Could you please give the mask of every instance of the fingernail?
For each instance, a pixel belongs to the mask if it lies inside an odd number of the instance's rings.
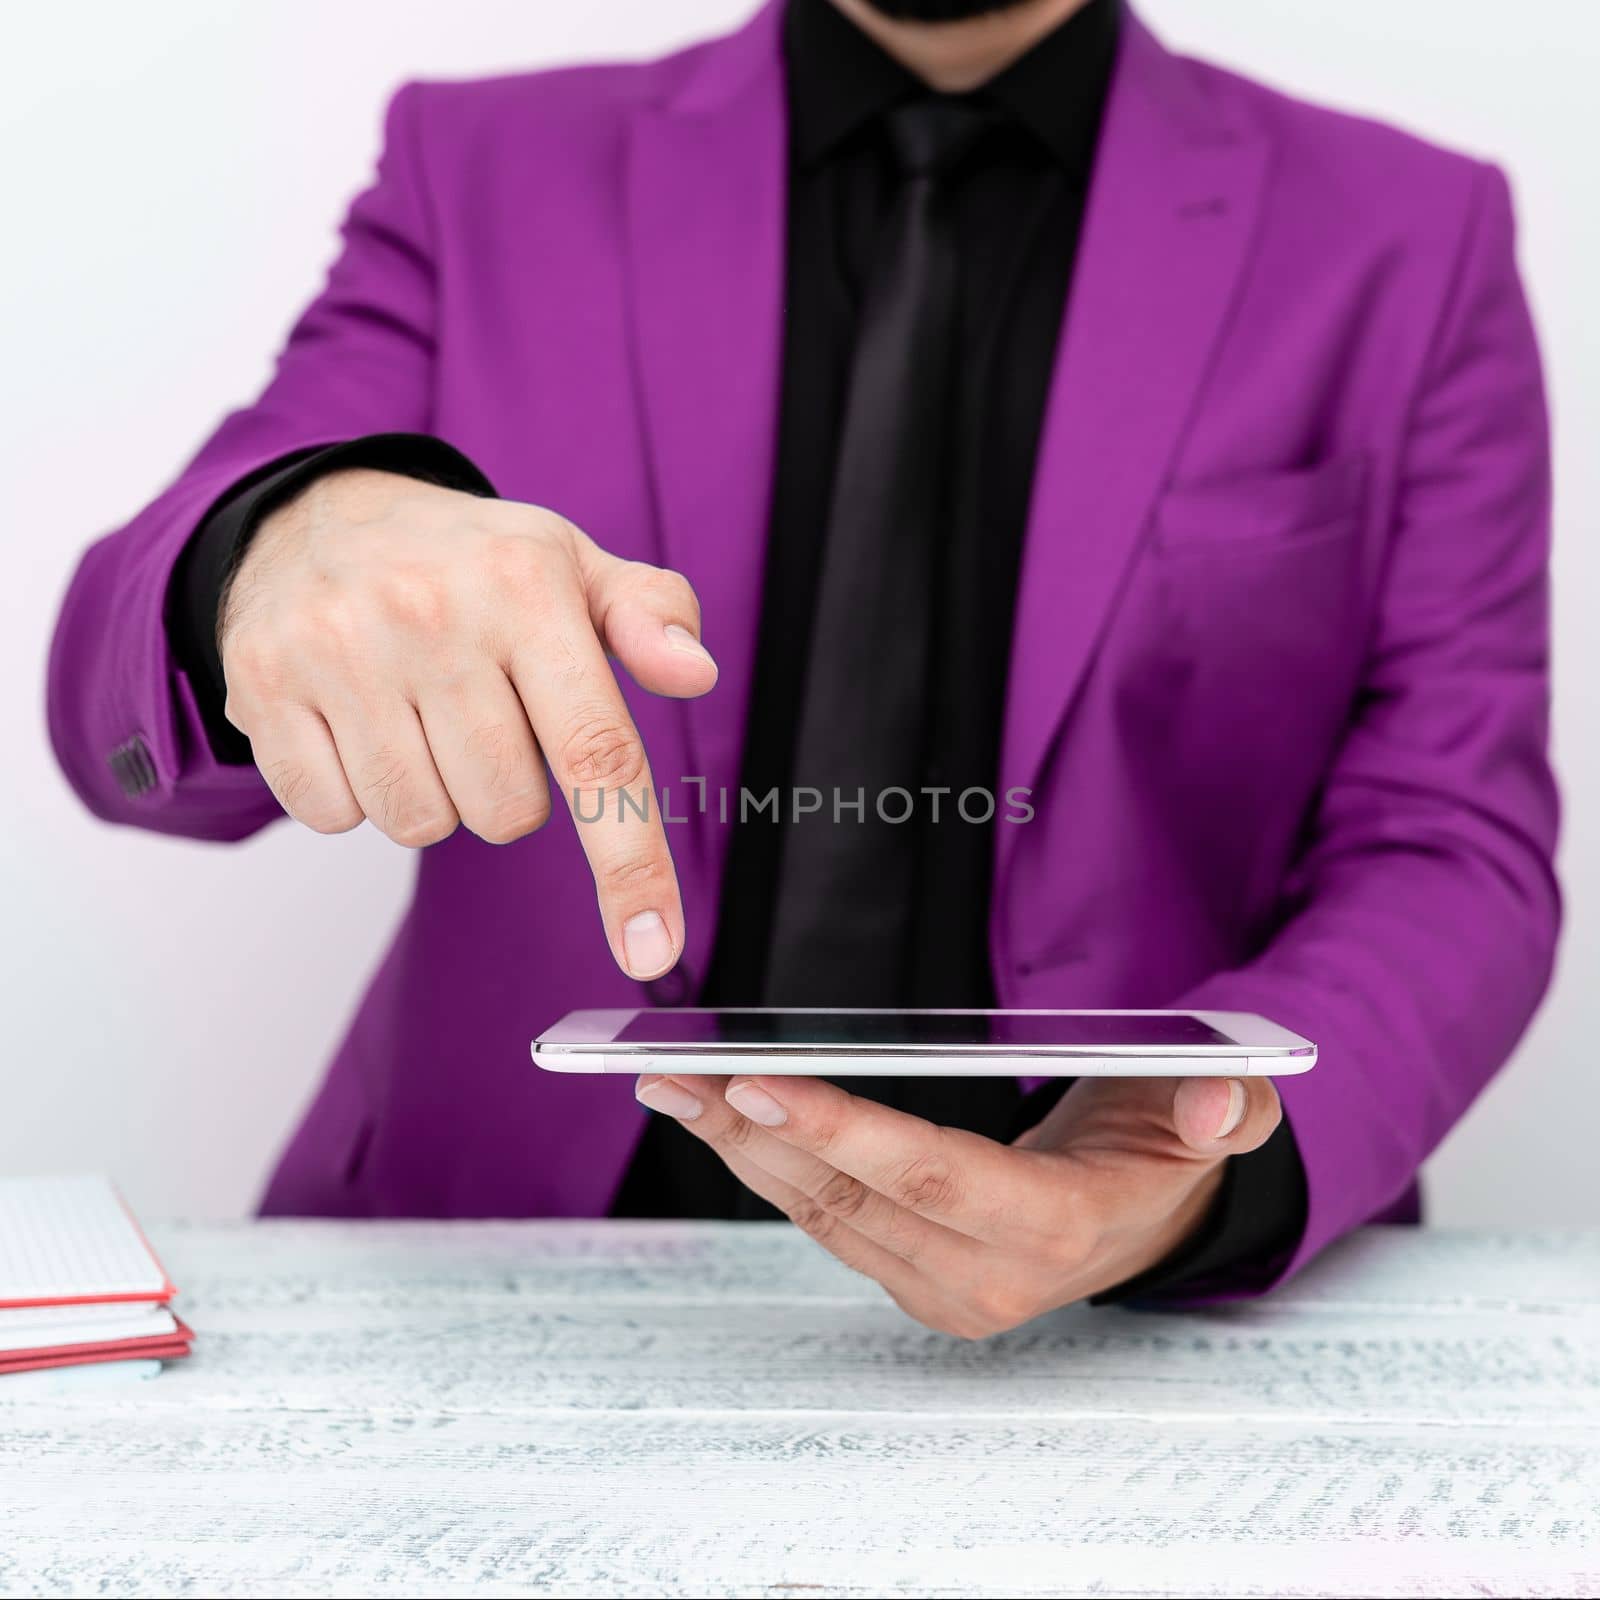
[[[625,922],[622,932],[623,951],[629,973],[638,980],[657,977],[671,967],[676,956],[663,918],[655,910],[635,914]]]
[[[698,639],[686,629],[676,624],[667,624],[664,630],[668,646],[675,651],[693,656],[714,666],[714,660]]]
[[[762,1126],[775,1127],[783,1124],[789,1119],[786,1110],[774,1097],[749,1079],[740,1079],[730,1083],[725,1093],[726,1100],[750,1120]]]
[[[1228,1080],[1228,1101],[1224,1115],[1213,1137],[1219,1139],[1227,1137],[1238,1127],[1243,1118],[1247,1105],[1247,1095],[1243,1083],[1238,1080]]]
[[[698,1098],[675,1082],[661,1077],[636,1087],[636,1099],[650,1109],[682,1121],[692,1120],[701,1115],[704,1106]]]

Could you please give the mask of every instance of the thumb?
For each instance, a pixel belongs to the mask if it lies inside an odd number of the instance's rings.
[[[1275,1086],[1266,1078],[1191,1077],[1179,1081],[1172,1100],[1173,1128],[1181,1142],[1196,1153],[1211,1156],[1240,1154],[1256,1149],[1270,1136],[1282,1118],[1281,1104]]]
[[[653,693],[682,698],[699,697],[716,685],[718,671],[715,661],[700,641],[701,621],[699,604],[690,583],[678,573],[641,562],[623,561],[590,544],[582,562],[584,582],[589,599],[591,620],[607,651],[620,661],[639,685]]]

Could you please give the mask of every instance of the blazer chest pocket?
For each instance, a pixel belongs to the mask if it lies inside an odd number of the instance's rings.
[[[1346,719],[1367,636],[1365,542],[1358,536],[1372,507],[1368,457],[1352,455],[1326,459],[1306,469],[1260,472],[1179,481],[1156,504],[1145,552],[1124,595],[1117,629],[1107,642],[1106,672],[1121,712],[1162,755],[1162,772],[1191,772],[1202,789],[1225,782],[1218,764],[1248,741],[1263,781],[1274,771],[1262,752],[1308,737],[1323,738]]]
[[[1198,548],[1288,545],[1350,531],[1359,526],[1367,495],[1368,459],[1363,453],[1331,458],[1307,468],[1228,475],[1173,484],[1156,504],[1153,539],[1159,549],[1170,551]]]

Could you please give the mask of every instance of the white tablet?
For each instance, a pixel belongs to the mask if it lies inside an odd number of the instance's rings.
[[[1249,1013],[1142,1010],[951,1010],[646,1008],[574,1011],[547,1030],[531,1044],[534,1062],[547,1070],[578,1073],[779,1074],[906,1076],[1221,1076],[1298,1074],[1316,1062],[1315,1044],[1266,1019]]]

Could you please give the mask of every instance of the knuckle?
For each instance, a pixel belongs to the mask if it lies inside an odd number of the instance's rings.
[[[546,544],[525,521],[514,532],[494,534],[486,542],[482,556],[486,578],[497,592],[521,599],[543,583],[549,551]]]
[[[531,794],[530,776],[533,763],[533,746],[524,726],[514,726],[502,721],[489,721],[476,725],[465,739],[464,752],[482,774],[483,782],[492,796],[508,798],[519,803]]]
[[[350,800],[319,802],[310,799],[294,810],[296,820],[317,833],[331,835],[351,831],[364,820],[364,813]]]
[[[958,1205],[960,1200],[960,1181],[953,1163],[941,1152],[929,1151],[908,1160],[890,1174],[888,1184],[889,1196],[900,1205],[914,1211],[946,1211]]]
[[[392,750],[380,748],[362,762],[360,781],[366,812],[389,838],[406,848],[421,848],[440,841],[452,832],[458,820],[453,813],[427,797],[419,797],[404,758]]]
[[[369,609],[353,594],[342,587],[318,597],[315,602],[299,608],[285,619],[286,643],[293,654],[314,659],[331,656],[346,660],[364,652],[372,631]]]
[[[1072,1277],[1084,1269],[1090,1255],[1090,1243],[1079,1229],[1069,1225],[1054,1231],[1036,1248],[1045,1268],[1056,1277]]]
[[[312,785],[312,775],[300,764],[287,758],[269,763],[262,771],[270,789],[286,811],[299,815],[314,808],[301,805],[307,800]]]
[[[404,759],[396,752],[385,746],[373,751],[362,760],[359,773],[359,785],[364,794],[384,803],[386,807],[397,807],[404,797],[407,769]]]
[[[656,610],[673,613],[687,613],[698,621],[700,614],[698,599],[692,586],[686,578],[675,571],[637,562],[635,566],[637,589],[640,596]]]
[[[487,843],[506,844],[544,827],[552,814],[548,797],[534,794],[504,796],[492,804],[474,826],[473,831]]]
[[[825,1212],[846,1221],[858,1216],[867,1204],[870,1192],[864,1184],[846,1173],[835,1172],[821,1186],[814,1197],[815,1203]]]
[[[660,886],[664,888],[667,875],[662,863],[654,858],[636,855],[629,855],[604,863],[597,871],[597,885],[603,895],[613,899],[625,899],[637,896],[649,899],[647,892]]]
[[[757,1130],[754,1124],[741,1115],[736,1114],[726,1118],[717,1136],[717,1142],[723,1146],[733,1150],[741,1150],[753,1142]]]
[[[223,710],[224,717],[232,727],[247,735],[259,709],[253,697],[237,682],[228,684]]]
[[[577,527],[567,518],[547,507],[536,505],[525,505],[520,508],[522,514],[520,522],[526,534],[533,542],[546,550],[570,557],[574,553],[576,544],[581,536]]]
[[[883,1223],[882,1243],[891,1252],[909,1265],[917,1265],[923,1255],[924,1239],[910,1218],[902,1211],[890,1207]]]
[[[601,712],[581,716],[575,720],[559,744],[559,762],[573,783],[581,787],[628,788],[639,782],[647,771],[645,755],[638,737],[626,723],[612,714]]]
[[[299,819],[314,831],[326,835],[335,835],[350,832],[365,819],[358,807],[347,806],[337,811],[321,816],[310,816]]]
[[[396,564],[386,570],[378,595],[388,622],[408,632],[430,635],[445,632],[450,624],[454,609],[449,587],[438,572],[411,564]]]
[[[286,679],[287,655],[265,629],[235,630],[229,637],[222,651],[224,676],[231,698],[270,699],[282,690]]]
[[[489,555],[491,572],[510,581],[522,592],[545,585],[554,573],[571,570],[577,558],[577,529],[566,519],[546,508],[523,504],[501,503],[507,509],[503,529],[491,537]]]
[[[433,808],[424,808],[405,813],[388,821],[384,826],[384,832],[396,843],[408,849],[420,849],[440,842],[454,832],[458,818]]]
[[[488,769],[487,776],[492,783],[502,784],[513,774],[517,753],[512,730],[504,721],[486,721],[473,726],[464,743],[467,753],[477,758]]]
[[[318,833],[331,834],[346,832],[360,824],[365,815],[341,782],[335,785],[319,784],[313,772],[291,757],[257,762],[263,778],[285,812],[303,825]]]
[[[826,1247],[846,1225],[814,1201],[808,1199],[794,1201],[786,1209],[786,1214],[796,1227],[816,1242]]]
[[[980,1286],[969,1299],[968,1308],[984,1336],[1009,1331],[1024,1324],[1038,1314],[1040,1309],[1033,1295],[1025,1287],[1003,1279],[997,1279]]]
[[[888,1297],[901,1311],[935,1332],[966,1341],[975,1342],[987,1336],[990,1330],[982,1326],[974,1315],[960,1306],[940,1299],[923,1303],[910,1294],[889,1290]]]
[[[938,1331],[970,1343],[977,1343],[1003,1330],[990,1325],[975,1312],[964,1307],[945,1311],[929,1324]]]
[[[837,1117],[824,1112],[815,1114],[808,1122],[807,1133],[807,1147],[812,1154],[826,1160],[836,1145],[840,1132],[840,1123]]]

